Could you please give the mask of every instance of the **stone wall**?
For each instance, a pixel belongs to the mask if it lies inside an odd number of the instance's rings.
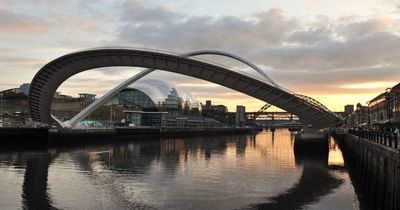
[[[349,134],[346,134],[336,139],[341,139],[340,143],[346,165],[349,170],[349,173],[355,187],[363,195],[363,199],[368,203],[368,207],[365,209],[400,210],[400,155],[398,150],[365,140]]]

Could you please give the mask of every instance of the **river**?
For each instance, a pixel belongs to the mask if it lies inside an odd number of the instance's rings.
[[[300,159],[293,153],[294,134],[284,130],[273,132],[263,132],[251,135],[237,135],[156,139],[145,139],[89,146],[79,146],[20,151],[0,149],[0,209],[362,209],[358,198],[363,197],[356,194],[344,162],[341,151],[333,138],[329,138],[329,154]]]

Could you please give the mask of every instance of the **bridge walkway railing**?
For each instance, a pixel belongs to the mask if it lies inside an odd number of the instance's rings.
[[[400,138],[399,134],[397,134],[390,132],[371,131],[359,130],[348,130],[348,133],[359,137],[367,140],[373,142],[389,147],[397,149],[400,149]]]

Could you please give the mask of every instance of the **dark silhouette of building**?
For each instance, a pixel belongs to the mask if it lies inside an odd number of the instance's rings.
[[[369,111],[368,115],[369,121],[371,125],[376,125],[380,127],[387,127],[400,126],[400,83],[393,87],[386,89],[386,91],[380,94],[368,102],[368,111]]]
[[[202,110],[204,111],[208,111],[213,110],[226,113],[228,110],[226,106],[224,105],[212,105],[212,104],[211,100],[206,100],[206,104],[202,106]]]
[[[345,105],[344,110],[345,114],[349,115],[353,113],[354,111],[354,105]]]
[[[239,105],[237,105],[236,108],[235,122],[237,126],[242,126],[246,124],[246,115],[245,106]]]
[[[361,126],[367,125],[368,123],[368,106],[364,106],[359,103],[356,105],[356,109],[353,114],[354,116],[354,120],[356,125]]]

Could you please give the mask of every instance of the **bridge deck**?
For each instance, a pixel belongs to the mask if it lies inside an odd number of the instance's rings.
[[[185,75],[209,81],[232,89],[243,93],[271,104],[289,112],[299,117],[303,124],[311,124],[316,129],[335,125],[341,122],[341,119],[325,108],[320,106],[314,101],[298,96],[253,77],[236,72],[228,68],[193,58],[189,58],[173,54],[140,49],[112,48],[106,48],[102,49],[94,49],[77,52],[65,55],[52,61],[47,64],[36,74],[31,83],[29,100],[31,113],[34,120],[50,124],[54,122],[50,114],[52,98],[58,87],[66,80],[70,77],[78,73],[91,69],[103,67],[118,66],[123,66],[142,67],[167,71]]]

